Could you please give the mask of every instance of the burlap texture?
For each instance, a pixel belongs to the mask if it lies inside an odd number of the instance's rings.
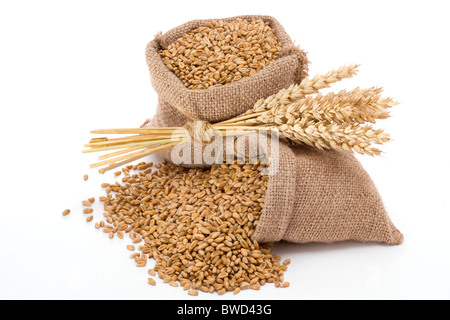
[[[266,196],[265,207],[252,237],[259,242],[273,242],[282,240],[299,243],[319,242],[328,243],[350,240],[365,242],[381,242],[389,244],[401,244],[403,236],[392,223],[386,211],[379,193],[373,182],[358,160],[352,154],[336,151],[323,151],[306,146],[291,147],[281,143],[279,155],[279,168],[277,174],[270,177]]]
[[[179,78],[165,66],[158,52],[187,32],[205,24],[208,20],[197,20],[188,22],[167,32],[163,35],[157,37],[146,46],[146,58],[150,73],[152,85],[159,97],[158,109],[154,119],[155,125],[166,125],[170,123],[178,126],[184,124],[187,120],[185,115],[173,107],[180,106],[195,118],[210,122],[218,122],[243,113],[262,97],[266,97],[273,94],[295,82],[300,82],[307,74],[308,62],[305,54],[300,48],[296,47],[284,29],[276,19],[266,16],[240,16],[220,20],[229,21],[238,18],[247,19],[256,18],[269,22],[282,46],[278,59],[250,77],[246,77],[239,81],[218,87],[212,87],[205,90],[191,90],[185,87]]]
[[[270,176],[264,209],[252,237],[259,242],[274,242],[283,240],[298,243],[319,242],[328,243],[349,240],[368,242],[380,242],[390,244],[401,244],[403,237],[390,220],[377,189],[369,176],[355,157],[348,153],[333,151],[322,151],[305,146],[293,147],[280,143],[279,168],[275,175]],[[270,23],[282,45],[279,59],[257,73],[240,81],[219,87],[212,87],[205,90],[188,90],[173,72],[167,69],[157,52],[189,31],[204,24],[206,20],[195,20],[175,28],[151,41],[146,48],[146,57],[152,84],[158,95],[158,105],[156,115],[144,123],[142,127],[163,127],[184,126],[189,119],[174,106],[180,106],[195,118],[213,123],[231,118],[244,112],[254,105],[260,98],[265,98],[294,83],[298,83],[307,76],[308,61],[304,52],[294,45],[284,29],[276,19],[266,16],[239,16],[244,19],[261,18]],[[171,150],[163,150],[162,156],[169,160]],[[239,17],[234,17],[221,20],[231,20]]]

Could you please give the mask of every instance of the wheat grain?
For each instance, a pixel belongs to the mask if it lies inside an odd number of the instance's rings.
[[[227,83],[238,81],[245,77],[251,76],[278,58],[278,53],[282,48],[268,22],[258,19],[253,19],[249,21],[242,19],[237,19],[229,22],[219,21],[212,21],[187,33],[164,49],[159,51],[160,55],[168,69],[175,73],[188,89],[206,89],[210,87],[223,85]]]
[[[194,296],[198,296],[198,291],[196,290],[189,290],[188,293],[189,295]]]
[[[83,206],[89,206],[87,207],[91,206],[92,203],[91,202],[87,200],[83,200],[82,203]]]
[[[161,163],[156,166],[159,170],[148,174],[130,174],[125,184],[116,183],[117,191],[104,198],[104,208],[114,225],[103,225],[104,232],[111,234],[114,230],[127,229],[132,240],[140,239],[144,242],[138,249],[142,254],[131,255],[139,268],[147,265],[147,257],[156,260],[155,268],[149,270],[149,275],[157,275],[172,286],[182,286],[184,290],[223,293],[230,291],[237,293],[241,290],[252,288],[257,291],[263,284],[282,281],[286,266],[280,264],[281,258],[272,254],[270,250],[271,244],[259,244],[250,238],[262,210],[268,178],[260,173],[261,165],[217,165],[208,170],[193,169],[189,170],[170,164]],[[147,170],[147,165],[139,165],[136,170]],[[127,248],[135,250],[130,244]]]

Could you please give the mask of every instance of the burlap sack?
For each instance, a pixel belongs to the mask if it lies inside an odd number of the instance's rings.
[[[350,154],[336,151],[322,151],[305,146],[293,147],[281,143],[279,151],[279,169],[275,175],[270,176],[264,209],[253,235],[254,239],[259,242],[273,242],[283,240],[300,243],[317,242],[329,243],[338,241],[353,240],[368,242],[381,242],[389,244],[401,244],[403,237],[390,220],[377,190],[369,176],[354,156]],[[144,123],[143,127],[184,126],[189,119],[175,107],[180,106],[195,118],[213,123],[231,118],[244,112],[260,99],[265,98],[294,83],[298,83],[307,76],[308,61],[304,52],[293,44],[290,38],[277,20],[268,16],[239,16],[244,19],[259,18],[269,22],[282,45],[279,59],[255,74],[242,80],[219,87],[212,87],[205,90],[189,90],[183,84],[164,64],[157,52],[187,32],[204,24],[207,20],[198,20],[189,22],[173,29],[151,41],[146,48],[146,58],[150,73],[152,85],[159,97],[156,115]],[[161,154],[170,161],[170,150],[166,150]],[[221,20],[232,20],[239,17],[234,17]]]
[[[162,36],[158,36],[146,46],[146,58],[149,69],[153,87],[158,94],[159,102],[157,112],[153,122],[154,126],[166,126],[170,123],[174,126],[183,126],[188,118],[173,106],[180,106],[195,118],[207,121],[211,123],[221,121],[240,114],[244,112],[262,97],[274,94],[295,82],[300,82],[307,74],[308,62],[305,54],[300,48],[296,47],[284,29],[276,19],[266,16],[240,16],[220,20],[229,21],[237,18],[248,19],[252,18],[261,19],[269,22],[282,46],[278,59],[252,76],[244,78],[239,81],[219,87],[212,87],[206,90],[191,90],[186,88],[173,72],[166,67],[158,54],[158,50],[163,49],[189,31],[205,24],[207,20],[197,20],[186,23],[169,31]]]
[[[278,173],[270,177],[266,196],[265,207],[252,237],[259,242],[271,242],[283,240],[299,243],[317,242],[328,243],[349,240],[353,240],[365,242],[381,242],[389,244],[400,244],[403,240],[403,236],[392,223],[386,211],[381,198],[373,182],[358,160],[351,154],[345,152],[331,151],[322,151],[307,146],[301,147],[292,147],[282,144],[280,148]]]

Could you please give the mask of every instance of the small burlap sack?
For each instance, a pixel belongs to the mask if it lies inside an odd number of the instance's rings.
[[[259,242],[274,242],[283,240],[298,243],[319,242],[328,243],[349,240],[368,242],[380,242],[390,244],[400,244],[404,238],[391,222],[378,192],[370,177],[355,157],[349,153],[334,151],[322,151],[305,146],[294,147],[281,143],[279,147],[278,163],[279,167],[277,173],[270,176],[264,209],[252,237]],[[221,20],[229,21],[237,18],[248,19],[254,18],[268,21],[282,45],[279,58],[255,74],[242,80],[219,87],[211,87],[205,90],[191,90],[186,88],[179,78],[166,67],[157,51],[163,49],[189,31],[205,24],[208,20],[196,20],[184,24],[158,36],[146,46],[146,58],[150,73],[152,85],[158,95],[158,105],[156,115],[144,123],[142,127],[182,127],[190,120],[177,107],[181,107],[195,118],[213,123],[231,118],[243,113],[250,108],[261,98],[265,98],[294,83],[299,83],[307,76],[308,61],[305,53],[295,45],[277,20],[268,16],[241,16]],[[170,161],[170,150],[164,150],[161,155]]]

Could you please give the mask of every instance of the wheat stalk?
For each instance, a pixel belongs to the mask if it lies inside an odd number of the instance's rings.
[[[389,117],[389,109],[397,104],[390,98],[381,98],[382,89],[373,87],[365,89],[357,88],[350,91],[342,90],[337,93],[320,94],[319,90],[345,78],[349,78],[356,74],[358,65],[342,66],[326,74],[303,80],[301,84],[295,84],[265,99],[261,99],[246,113],[228,120],[213,124],[203,122],[199,127],[190,122],[184,128],[174,127],[139,129],[101,129],[90,132],[96,134],[132,134],[121,138],[95,138],[85,145],[88,149],[82,152],[91,152],[123,149],[99,157],[100,162],[91,165],[92,168],[108,165],[99,171],[105,172],[139,159],[157,151],[172,147],[193,137],[198,140],[211,136],[210,130],[223,136],[241,134],[253,130],[259,131],[264,130],[271,134],[277,134],[282,140],[292,144],[304,144],[323,150],[332,149],[375,156],[382,152],[371,145],[382,144],[390,140],[389,135],[381,129],[375,129],[370,125],[362,125],[368,122],[373,123],[377,120]],[[199,121],[179,107],[181,111],[193,121]]]

